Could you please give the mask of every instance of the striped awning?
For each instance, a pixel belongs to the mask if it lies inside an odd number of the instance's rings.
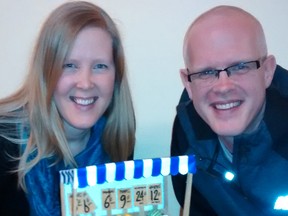
[[[89,186],[93,186],[97,184],[102,184],[106,182],[110,182],[143,178],[155,177],[160,175],[164,176],[171,175],[175,175],[179,173],[183,175],[189,173],[195,173],[196,171],[195,159],[193,155],[186,155],[180,156],[161,158],[157,158],[138,160],[133,160],[114,163],[109,163],[82,168],[66,170],[60,170],[60,179],[61,183],[66,184],[73,184],[73,188],[81,188]]]

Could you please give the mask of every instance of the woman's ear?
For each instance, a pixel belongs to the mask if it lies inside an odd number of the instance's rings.
[[[265,60],[263,64],[265,76],[264,79],[265,77],[265,83],[267,89],[269,87],[271,83],[275,72],[276,66],[276,61],[274,56],[273,55],[269,55]]]
[[[188,81],[188,73],[187,69],[180,69],[180,76],[183,84],[188,94],[190,99],[192,100],[192,95],[191,82]]]

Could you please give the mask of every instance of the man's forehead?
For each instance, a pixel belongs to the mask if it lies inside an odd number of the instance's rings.
[[[208,30],[214,27],[215,28],[228,28],[228,29],[232,26],[240,25],[239,26],[239,27],[243,26],[245,27],[252,26],[256,28],[257,28],[258,25],[261,26],[257,19],[254,16],[238,7],[230,6],[218,6],[204,13],[197,18],[196,19],[190,26],[186,34],[186,39],[191,33],[196,32],[203,30],[205,30],[210,31]]]
[[[218,31],[224,30],[229,32],[235,29],[240,29],[238,30],[244,31],[248,28],[256,28],[258,24],[254,20],[249,17],[245,16],[234,16],[227,14],[215,14],[202,19],[192,25],[188,33],[188,35],[194,34],[198,32],[208,32],[214,30],[220,30]]]
[[[253,20],[257,20],[256,19],[253,15],[242,9],[237,7],[231,6],[219,6],[214,8],[213,8],[210,10],[209,10],[201,15],[194,21],[192,25],[199,23],[197,22],[202,22],[208,20],[213,20],[217,17],[220,18],[224,18],[224,19],[228,17],[235,18],[245,19],[245,18]]]

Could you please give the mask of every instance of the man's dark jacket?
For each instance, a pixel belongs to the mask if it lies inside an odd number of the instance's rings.
[[[248,135],[241,135],[234,137],[233,156],[233,161],[231,164],[226,158],[218,140],[217,136],[205,122],[200,117],[195,110],[193,104],[189,99],[186,90],[182,94],[179,105],[177,107],[177,115],[174,122],[171,149],[171,156],[190,154],[195,154],[197,163],[197,172],[193,178],[193,184],[190,214],[194,216],[201,215],[231,215],[235,216],[239,215],[255,215],[259,216],[264,215],[288,215],[288,211],[274,209],[278,198],[285,198],[288,194],[288,80],[288,72],[279,66],[277,67],[271,87],[266,91],[266,106],[263,120],[260,124],[258,130]],[[179,175],[172,177],[173,187],[178,201],[182,207],[184,200],[186,176]],[[225,179],[224,174],[228,171],[234,173],[236,177],[231,181]],[[286,206],[288,209],[288,200]]]

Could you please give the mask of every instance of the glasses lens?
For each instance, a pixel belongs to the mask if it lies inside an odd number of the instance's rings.
[[[253,62],[248,62],[242,63],[232,66],[228,68],[227,67],[227,71],[228,71],[232,74],[244,74],[252,70],[258,69],[257,68],[257,61],[251,61]]]

